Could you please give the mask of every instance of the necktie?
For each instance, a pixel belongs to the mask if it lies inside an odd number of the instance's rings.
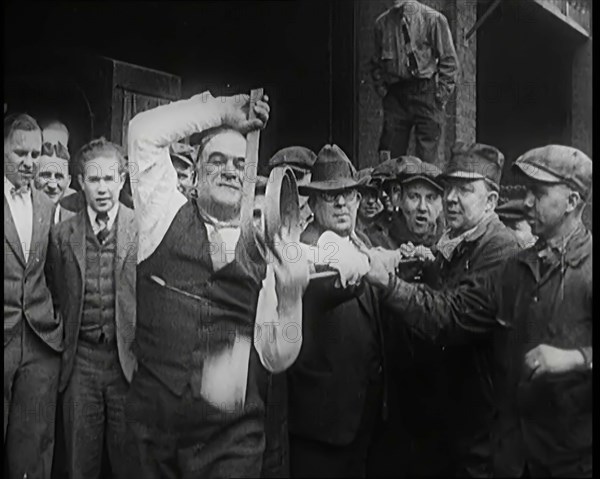
[[[417,77],[419,73],[418,66],[415,53],[413,49],[407,22],[406,17],[404,14],[404,10],[402,8],[401,15],[401,28],[404,41],[406,47],[407,61],[407,65],[410,73],[413,77]]]
[[[100,228],[96,236],[101,244],[103,244],[107,237],[110,231],[108,227],[108,213],[103,212],[97,214],[96,219],[97,224]]]
[[[213,230],[209,236],[210,247],[210,251],[212,262],[213,268],[216,272],[227,264],[227,261],[224,241],[222,237],[217,228],[213,226]]]
[[[11,196],[14,198],[23,198],[25,194],[29,193],[30,188],[28,184],[24,185],[23,185],[18,188],[17,188],[13,186],[11,189]]]

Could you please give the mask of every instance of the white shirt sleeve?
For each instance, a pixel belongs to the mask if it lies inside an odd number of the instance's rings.
[[[128,146],[130,169],[130,178],[134,203],[134,210],[139,234],[138,263],[149,257],[160,244],[179,209],[187,202],[187,198],[177,190],[177,174],[170,160],[169,145],[195,133],[221,125],[220,104],[210,93],[206,92],[186,100],[178,101],[139,113],[129,122],[128,139]]]
[[[298,310],[289,315],[279,315],[277,298],[275,290],[275,275],[271,265],[267,265],[266,275],[258,299],[254,335],[254,345],[263,366],[272,373],[278,373],[284,371],[292,365],[298,356],[302,343],[302,308],[300,304]]]

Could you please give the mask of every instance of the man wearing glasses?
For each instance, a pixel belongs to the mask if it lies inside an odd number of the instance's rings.
[[[369,286],[349,285],[340,288],[337,277],[311,281],[303,297],[303,345],[297,360],[288,372],[290,448],[290,467],[292,477],[364,477],[366,473],[366,461],[372,432],[377,416],[383,409],[382,342],[379,312],[373,291]],[[368,240],[359,238],[355,230],[357,213],[361,197],[354,167],[344,152],[335,145],[325,145],[317,156],[310,183],[299,188],[301,194],[307,194],[310,207],[314,214],[314,219],[303,232],[300,240],[307,245],[318,245],[323,234],[336,233],[338,241],[325,242],[322,249],[339,263],[346,261],[351,254],[343,254],[353,244],[359,251]]]

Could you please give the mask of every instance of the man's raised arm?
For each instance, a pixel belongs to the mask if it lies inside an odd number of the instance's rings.
[[[177,174],[170,160],[169,145],[195,133],[223,124],[224,113],[229,103],[215,98],[206,91],[187,100],[181,100],[137,114],[129,123],[128,138],[128,150],[130,166],[130,176],[137,224],[139,235],[138,263],[149,257],[160,243],[178,211],[187,201],[186,197],[177,190]]]

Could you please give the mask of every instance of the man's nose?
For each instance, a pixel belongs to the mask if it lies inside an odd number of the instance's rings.
[[[426,199],[420,199],[418,203],[417,208],[419,212],[426,212],[427,210],[427,204],[425,200]]]
[[[336,197],[334,204],[337,206],[342,206],[346,205],[346,201],[343,194],[338,194]]]
[[[452,187],[453,188],[449,188],[446,192],[445,197],[446,202],[456,202],[457,200],[456,188]]]

